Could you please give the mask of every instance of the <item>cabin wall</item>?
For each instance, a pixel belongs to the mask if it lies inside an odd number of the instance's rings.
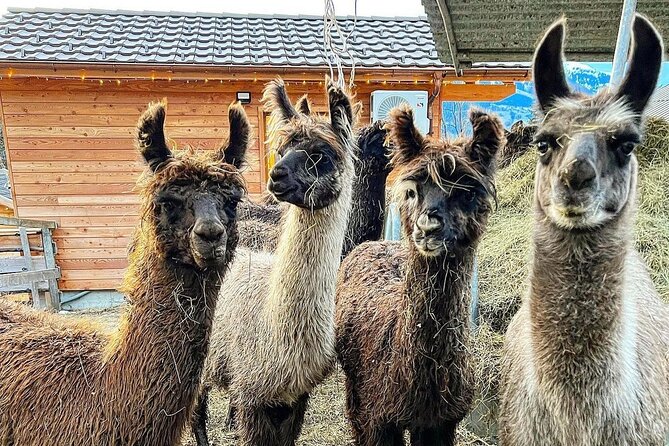
[[[168,99],[166,133],[179,148],[187,144],[214,149],[228,136],[227,107],[234,99],[236,91],[251,91],[252,101],[245,108],[253,127],[254,139],[245,176],[250,194],[262,193],[266,179],[264,152],[264,122],[261,104],[263,82],[174,81],[124,80],[119,83],[115,81],[19,79],[0,80],[0,100],[16,216],[57,221],[58,228],[53,235],[57,245],[57,262],[63,272],[59,285],[62,290],[97,290],[114,289],[119,286],[127,263],[127,244],[138,219],[138,196],[132,189],[144,165],[133,145],[136,122],[149,101]],[[364,106],[361,123],[369,123],[370,91],[378,89],[414,89],[432,91],[433,84],[361,84],[355,94]],[[293,100],[308,92],[316,111],[325,111],[327,107],[322,85],[289,82],[288,89]],[[443,86],[439,97],[432,103],[433,131],[438,134],[441,120],[441,100],[445,100],[452,86]],[[464,90],[457,88],[453,98],[462,97]]]

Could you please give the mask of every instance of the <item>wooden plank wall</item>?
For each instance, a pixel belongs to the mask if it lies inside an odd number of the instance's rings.
[[[0,79],[0,96],[9,165],[17,217],[55,220],[59,226],[54,235],[58,248],[57,261],[62,271],[61,290],[83,290],[114,289],[119,285],[126,266],[126,249],[132,230],[137,223],[138,199],[133,187],[143,165],[133,145],[134,130],[138,118],[148,102],[167,97],[167,135],[180,147],[187,144],[211,149],[218,146],[228,133],[226,112],[237,91],[252,91],[252,103],[245,106],[255,132],[254,146],[250,154],[250,167],[245,174],[250,194],[259,194],[265,187],[262,135],[258,133],[262,111],[260,101],[262,82],[124,81],[119,84],[114,81],[19,79]],[[399,85],[364,84],[357,89],[357,97],[364,105],[362,123],[369,122],[370,91],[377,89],[415,89],[431,91],[433,85],[408,83]],[[289,83],[288,88],[293,100],[308,92],[317,111],[326,111],[324,88],[316,84]],[[433,129],[438,132],[441,116],[440,101],[433,101]],[[455,97],[462,97],[464,91],[460,88]],[[440,100],[448,96],[443,87]]]

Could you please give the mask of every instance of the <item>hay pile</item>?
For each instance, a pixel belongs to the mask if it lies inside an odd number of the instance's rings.
[[[478,253],[480,272],[480,317],[481,325],[474,339],[473,350],[478,366],[477,381],[481,387],[478,397],[477,407],[468,421],[468,429],[487,442],[494,442],[499,370],[500,351],[507,326],[520,305],[521,296],[526,294],[532,220],[533,181],[537,156],[535,150],[530,150],[499,171],[496,182],[498,191],[499,207],[492,216]],[[650,119],[647,123],[646,138],[637,151],[639,166],[639,210],[636,223],[636,246],[650,267],[656,287],[665,301],[669,301],[669,180],[669,122],[658,119]]]

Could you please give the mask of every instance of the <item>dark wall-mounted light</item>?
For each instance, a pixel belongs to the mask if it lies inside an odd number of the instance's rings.
[[[251,93],[247,91],[238,91],[240,92],[236,92],[236,99],[242,104],[247,104],[251,103]]]

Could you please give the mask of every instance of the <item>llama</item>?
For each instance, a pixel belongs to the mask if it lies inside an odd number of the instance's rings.
[[[228,389],[240,443],[244,445],[293,445],[300,432],[309,394],[328,374],[334,363],[334,299],[336,278],[350,206],[355,144],[351,129],[355,117],[349,96],[328,81],[329,118],[299,113],[289,100],[283,82],[278,79],[266,85],[263,100],[271,111],[271,137],[281,157],[271,171],[268,187],[276,199],[289,204],[275,255],[248,251],[238,254],[222,287],[219,305],[216,312],[210,354],[206,362],[203,389],[193,422],[194,432],[199,446],[208,444],[206,433],[207,392],[212,385]]]
[[[137,230],[124,285],[129,307],[116,336],[108,337],[88,326],[65,321],[57,316],[36,312],[8,302],[0,302],[0,444],[25,446],[118,445],[177,445],[192,409],[198,390],[221,279],[233,257],[237,238],[234,208],[246,191],[238,168],[244,160],[249,126],[241,105],[230,106],[230,142],[225,150],[203,153],[169,151],[164,134],[164,104],[152,104],[139,120],[136,145],[149,166],[142,179],[141,225]]]
[[[474,395],[473,369],[467,348],[470,334],[469,319],[470,281],[475,250],[484,229],[494,201],[493,173],[496,153],[504,143],[503,126],[498,118],[478,111],[470,112],[473,138],[442,141],[423,136],[415,126],[411,109],[406,105],[392,111],[388,126],[395,147],[391,162],[398,173],[396,193],[400,203],[401,227],[407,242],[367,242],[354,249],[342,264],[338,276],[335,324],[337,354],[346,378],[346,405],[356,444],[362,446],[403,445],[403,431],[409,430],[412,445],[454,445],[456,425],[469,411]]]
[[[390,172],[387,154],[389,150],[385,145],[386,133],[381,120],[359,130],[357,136],[358,151],[354,159],[355,174],[352,188],[353,194],[350,214],[342,254],[343,258],[354,248],[363,242],[379,240],[383,230],[386,196],[386,180]],[[265,198],[262,203],[255,203],[248,200],[240,204],[239,218],[240,246],[253,250],[273,252],[276,248],[281,230],[281,217],[287,209],[286,205],[269,201]],[[304,114],[310,114],[310,109],[304,96],[295,106]]]
[[[502,366],[500,420],[500,439],[503,446],[549,445],[554,446],[662,446],[669,431],[669,337],[665,328],[669,325],[669,311],[659,298],[644,263],[633,246],[633,227],[636,205],[637,161],[633,150],[642,137],[641,116],[656,85],[663,55],[662,40],[651,23],[637,14],[633,27],[633,48],[626,77],[617,89],[601,91],[592,98],[569,90],[563,70],[564,19],[549,28],[533,57],[536,93],[542,116],[535,139],[539,155],[535,177],[533,249],[529,294],[507,329]]]
[[[358,147],[357,157],[354,161],[355,171],[351,209],[342,254],[342,259],[357,246],[366,241],[376,241],[380,239],[382,234],[385,214],[386,192],[386,181],[391,169],[388,160],[389,149],[386,145],[386,132],[383,121],[376,122],[359,130],[357,139]]]

